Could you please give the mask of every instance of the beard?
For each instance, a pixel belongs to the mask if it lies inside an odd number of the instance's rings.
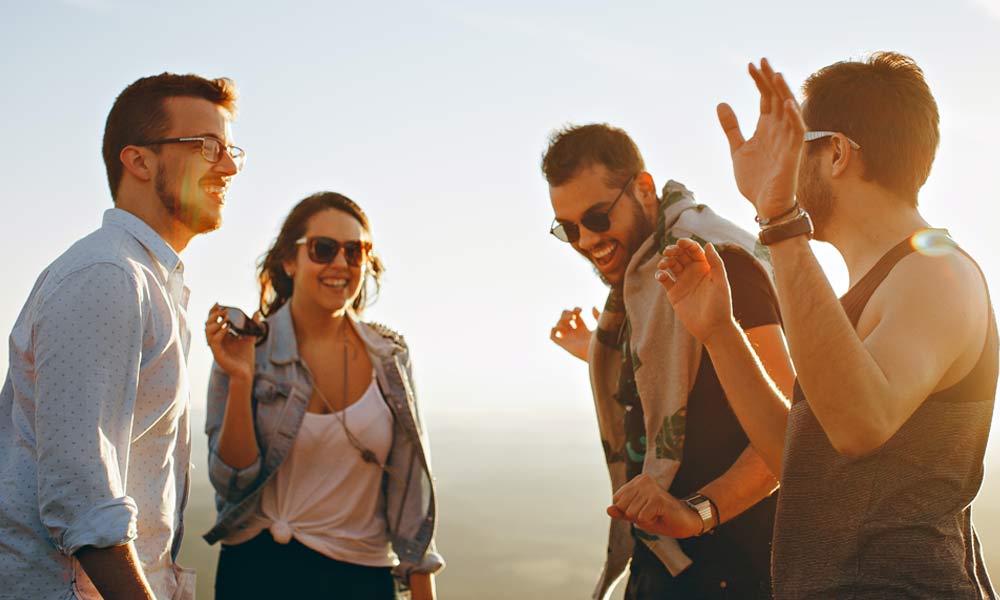
[[[835,202],[835,197],[830,183],[821,176],[819,166],[821,162],[817,159],[807,159],[803,165],[804,169],[800,174],[797,196],[801,206],[809,215],[813,223],[815,239],[824,241],[824,231],[831,218]]]
[[[166,170],[161,164],[157,169],[154,188],[159,200],[170,216],[177,220],[181,220],[181,206],[176,194],[171,193],[167,188],[167,181]]]
[[[635,227],[627,235],[626,239],[620,241],[627,254],[626,269],[635,253],[642,244],[653,232],[653,227],[638,201],[629,195],[630,202],[628,204]],[[616,283],[610,281],[588,256],[587,259],[598,278],[608,287],[622,287],[624,283],[624,273],[622,273],[622,280]]]
[[[158,165],[153,188],[162,205],[170,216],[196,234],[200,234],[218,229],[220,225],[219,220],[204,210],[200,209],[197,202],[183,202],[182,197],[191,196],[201,193],[200,187],[196,186],[192,189],[183,190],[179,196],[169,190],[167,171],[163,165]]]

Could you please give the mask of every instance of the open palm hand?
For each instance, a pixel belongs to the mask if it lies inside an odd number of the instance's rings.
[[[703,343],[715,332],[732,323],[732,304],[730,290],[723,261],[711,243],[704,249],[691,239],[680,239],[677,244],[664,249],[655,277],[665,289],[675,313],[692,335]]]
[[[760,69],[750,63],[749,71],[760,93],[760,114],[753,136],[748,140],[743,138],[738,121],[731,107],[723,102],[717,109],[719,120],[729,142],[737,185],[742,195],[753,203],[760,217],[773,217],[788,210],[794,202],[803,137],[806,130],[798,103],[781,74],[774,72],[767,60],[762,58]]]

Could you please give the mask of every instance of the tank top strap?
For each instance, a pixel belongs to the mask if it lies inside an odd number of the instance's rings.
[[[841,298],[841,304],[853,326],[857,327],[861,314],[874,293],[899,261],[915,251],[912,241],[913,236],[909,236],[893,247]]]

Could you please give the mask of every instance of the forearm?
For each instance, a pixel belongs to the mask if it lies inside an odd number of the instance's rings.
[[[411,600],[432,600],[436,597],[436,593],[434,579],[434,574],[415,572],[409,576],[409,583],[411,590]]]
[[[777,480],[758,453],[753,448],[748,446],[732,466],[721,476],[698,491],[713,501],[718,511],[719,525],[733,519],[772,494],[778,486]]]
[[[883,429],[879,408],[886,405],[891,392],[885,375],[865,347],[848,318],[805,237],[800,236],[772,245],[771,253],[775,271],[776,285],[790,351],[798,374],[799,382],[812,410],[833,445],[840,451],[850,450],[858,439],[877,437]]]
[[[75,556],[94,585],[105,600],[155,600],[155,597],[146,579],[133,545],[130,541],[124,545],[105,548],[85,547],[78,551]]]
[[[243,469],[253,464],[259,454],[254,427],[251,400],[252,378],[234,377],[229,380],[227,401],[217,447],[218,456],[227,464],[236,469]]]
[[[785,435],[789,408],[788,400],[771,379],[751,345],[746,335],[734,321],[706,341],[705,348],[709,353],[717,375],[732,409],[756,452],[775,476],[780,478]]]

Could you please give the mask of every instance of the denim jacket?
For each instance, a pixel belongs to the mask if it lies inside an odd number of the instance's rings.
[[[267,319],[270,330],[267,340],[256,349],[252,402],[255,429],[259,453],[253,464],[238,470],[224,462],[216,451],[228,395],[229,378],[217,364],[213,364],[209,385],[206,430],[209,440],[209,477],[216,491],[217,522],[203,537],[212,544],[245,527],[253,515],[259,513],[262,490],[288,455],[303,419],[313,388],[312,377],[306,364],[299,357],[291,313],[287,303]],[[429,443],[417,408],[408,349],[401,336],[381,325],[363,323],[348,318],[364,343],[375,371],[377,383],[394,418],[392,447],[387,461],[383,487],[389,536],[394,551],[400,560],[394,574],[405,587],[412,572],[434,573],[444,567],[444,561],[436,551],[433,540],[436,516],[435,490],[430,472]]]

